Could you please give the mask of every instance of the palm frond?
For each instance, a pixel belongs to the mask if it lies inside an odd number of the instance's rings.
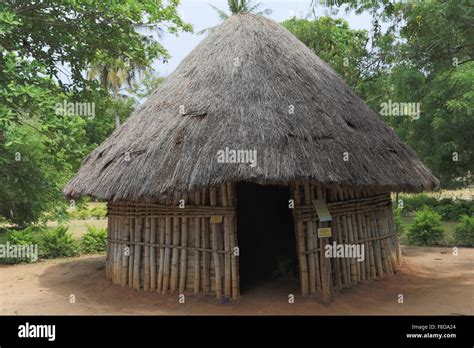
[[[214,9],[217,13],[220,19],[223,20],[227,19],[229,16],[226,12],[218,8],[213,5],[210,4],[209,6]]]

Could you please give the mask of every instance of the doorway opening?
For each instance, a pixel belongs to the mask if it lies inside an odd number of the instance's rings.
[[[296,252],[296,242],[292,212],[289,208],[290,191],[288,186],[280,186],[260,185],[252,183],[237,183],[237,231],[239,250],[239,262],[240,288],[242,293],[263,283],[281,280],[298,283],[298,264]]]

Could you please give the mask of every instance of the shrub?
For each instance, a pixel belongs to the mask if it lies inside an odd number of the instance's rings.
[[[22,230],[9,230],[7,233],[7,241],[11,244],[24,245],[33,244],[37,243],[38,239],[38,232],[41,230],[37,227],[28,227]]]
[[[472,216],[474,212],[474,201],[464,200],[458,199],[454,200],[448,199],[441,199],[438,203],[435,209],[441,216],[443,220],[448,221],[458,221],[461,216],[465,215]]]
[[[81,220],[85,220],[89,218],[90,216],[90,211],[87,209],[79,209],[81,210],[77,210],[76,215],[77,218]]]
[[[82,251],[85,253],[100,253],[105,252],[107,244],[107,233],[106,229],[102,229],[92,226],[87,226],[87,232],[83,235],[82,240]]]
[[[461,216],[464,215],[473,216],[474,212],[474,200],[469,200],[445,198],[438,200],[434,197],[429,196],[425,194],[420,194],[413,196],[402,196],[403,206],[402,212],[405,216],[408,213],[419,210],[425,206],[432,208],[434,210],[441,215],[442,220],[447,221],[458,221]]]
[[[90,212],[90,215],[95,218],[98,219],[103,219],[106,217],[107,211],[105,207],[103,206],[96,206],[98,207],[94,207]]]
[[[80,248],[78,241],[68,232],[68,228],[64,226],[60,226],[54,229],[43,231],[40,235],[39,241],[40,247],[40,255],[45,258],[66,257],[76,256],[79,254]]]
[[[441,216],[429,207],[425,207],[416,213],[412,223],[409,227],[407,234],[407,240],[409,244],[418,245],[434,245],[439,243],[443,238],[443,229],[441,220]]]
[[[474,217],[470,217],[464,214],[460,219],[459,224],[455,228],[454,233],[454,237],[455,241],[458,245],[465,246],[470,246],[470,247],[474,246]]]
[[[437,199],[433,197],[429,196],[425,194],[417,194],[419,195],[409,196],[401,196],[400,199],[402,199],[403,203],[403,212],[410,212],[419,210],[423,207],[425,206],[434,207],[437,205]]]

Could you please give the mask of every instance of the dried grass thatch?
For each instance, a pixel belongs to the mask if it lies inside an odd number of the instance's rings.
[[[230,17],[188,55],[170,76],[138,110],[130,117],[128,121],[87,157],[78,173],[65,188],[64,193],[71,198],[88,195],[107,200],[155,200],[177,192],[184,192],[229,181],[248,181],[285,184],[295,179],[311,178],[326,186],[334,184],[363,187],[376,187],[394,191],[409,191],[414,192],[436,188],[438,181],[422,164],[411,149],[401,141],[331,68],[282,26],[266,18],[250,14],[241,14]],[[231,149],[257,150],[258,165],[254,167],[229,163],[217,163],[217,152],[227,147]],[[344,161],[344,152],[349,153],[349,161]],[[294,114],[290,114],[290,105],[294,105]]]

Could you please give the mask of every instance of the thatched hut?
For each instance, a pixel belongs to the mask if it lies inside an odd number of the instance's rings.
[[[319,294],[326,300],[333,289],[351,286],[363,281],[383,278],[396,272],[400,262],[400,252],[392,214],[390,192],[417,192],[437,187],[437,181],[417,158],[415,154],[348,86],[331,68],[282,26],[266,18],[250,14],[240,14],[230,17],[197,46],[144,104],[140,106],[128,120],[86,158],[78,173],[64,189],[69,198],[89,196],[108,201],[108,228],[109,238],[106,266],[106,274],[115,284],[164,293],[174,292],[215,293],[217,297],[238,298],[241,285],[284,268],[287,261],[295,259],[302,294]],[[326,254],[327,244],[346,246],[364,246],[364,260],[342,253]]]

